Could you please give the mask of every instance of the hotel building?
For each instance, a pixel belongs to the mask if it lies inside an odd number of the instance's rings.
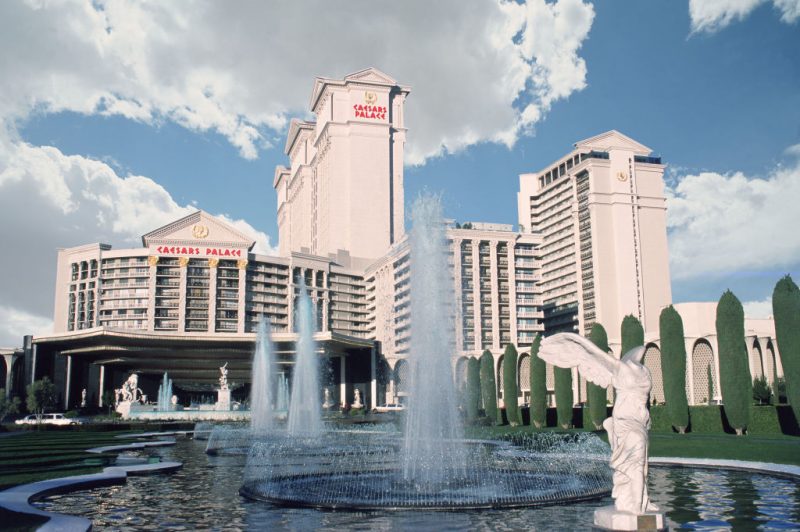
[[[118,387],[134,371],[145,393],[154,398],[162,373],[168,371],[182,403],[213,391],[221,366],[227,362],[235,399],[246,400],[257,323],[269,318],[281,369],[290,375],[294,359],[296,294],[302,282],[308,287],[315,311],[317,348],[323,360],[322,381],[338,403],[352,403],[356,387],[369,407],[403,398],[410,329],[410,252],[404,229],[403,152],[406,136],[403,107],[411,90],[373,68],[340,79],[316,78],[309,105],[315,121],[291,121],[284,149],[290,164],[277,167],[272,182],[277,193],[279,256],[255,254],[253,239],[201,210],[142,236],[142,247],[119,249],[100,243],[58,250],[53,333],[31,339],[24,351],[25,383],[49,375],[55,380],[66,408],[76,407],[84,388],[92,404],[102,404],[103,394]],[[660,378],[657,331],[659,310],[671,302],[666,234],[663,164],[648,148],[614,130],[577,143],[574,150],[540,172],[520,176],[519,231],[502,224],[449,222],[446,233],[450,249],[455,342],[452,356],[458,382],[465,382],[467,359],[488,350],[494,355],[499,398],[502,394],[502,352],[509,342],[518,347],[521,398],[527,400],[528,349],[537,333],[587,332],[593,322],[603,323],[618,354],[621,317],[632,313],[643,321],[648,341],[648,366]],[[693,374],[718,368],[704,350]],[[776,368],[773,344],[763,332],[760,343]],[[576,403],[585,397],[580,378],[574,378]],[[692,390],[692,397],[709,400],[710,394]],[[548,368],[548,387],[553,390],[552,368]]]

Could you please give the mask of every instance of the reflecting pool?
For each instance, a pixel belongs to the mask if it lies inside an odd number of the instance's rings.
[[[246,456],[210,456],[205,453],[205,441],[178,439],[176,446],[151,449],[148,453],[184,463],[183,469],[173,474],[129,478],[126,485],[101,488],[52,497],[36,505],[42,509],[87,517],[92,520],[96,529],[197,529],[339,530],[353,528],[375,530],[448,530],[487,529],[570,530],[591,528],[594,508],[612,503],[609,498],[569,505],[532,508],[446,512],[435,511],[363,512],[326,511],[311,509],[277,507],[267,503],[249,500],[239,495]],[[800,485],[795,480],[732,471],[652,467],[650,473],[650,493],[653,501],[665,511],[671,528],[708,530],[741,529],[784,530],[800,528]]]

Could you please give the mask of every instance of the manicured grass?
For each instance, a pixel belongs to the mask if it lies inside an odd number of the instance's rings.
[[[800,437],[777,434],[771,435],[757,435],[737,436],[729,434],[677,434],[650,432],[650,456],[700,458],[712,458],[756,461],[796,465],[800,466]],[[530,426],[513,427],[512,426],[468,427],[466,433],[469,438],[488,439],[499,438],[510,435],[537,432]],[[603,440],[607,442],[606,432],[596,432]],[[544,430],[556,432],[570,432],[549,428]]]
[[[37,431],[33,430],[0,438],[0,490],[19,484],[67,476],[99,472],[113,461],[117,455],[107,453],[96,455],[85,453],[86,449],[98,446],[122,443],[116,436],[130,431],[97,431],[64,429],[60,430]]]

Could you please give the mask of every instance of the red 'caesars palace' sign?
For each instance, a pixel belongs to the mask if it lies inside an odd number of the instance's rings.
[[[157,246],[156,251],[160,254],[170,254],[219,257],[242,257],[242,250],[240,249],[217,248],[201,247],[203,248],[193,247],[171,246]]]
[[[356,118],[364,118],[385,120],[387,111],[386,107],[369,105],[355,104],[353,106]]]

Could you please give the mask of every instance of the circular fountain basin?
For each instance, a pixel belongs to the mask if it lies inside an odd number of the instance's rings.
[[[418,508],[439,510],[526,507],[566,503],[604,497],[610,494],[611,474],[601,441],[559,442],[542,452],[540,442],[535,446],[515,445],[505,442],[467,442],[463,466],[437,471],[436,478],[425,478],[426,464],[414,464],[419,476],[405,471],[399,441],[388,437],[363,439],[355,435],[327,435],[315,440],[256,442],[251,448],[240,493],[246,497],[285,506],[362,510],[398,510]],[[431,456],[430,463],[436,462],[441,457]]]

